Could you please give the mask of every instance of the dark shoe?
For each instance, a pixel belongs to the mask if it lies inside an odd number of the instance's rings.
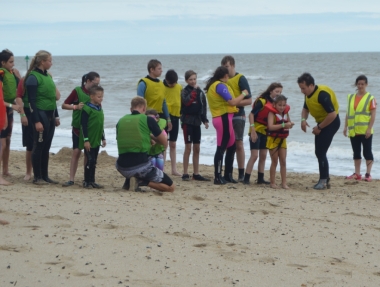
[[[192,177],[193,180],[202,181],[210,181],[210,179],[204,177],[199,174],[195,175],[194,173]]]
[[[83,184],[84,189],[85,188],[92,189],[93,187],[91,184],[91,183],[84,181]]]
[[[90,182],[89,184],[94,188],[100,189],[105,187],[94,182]]]
[[[249,181],[245,180],[244,180],[241,182],[245,185],[250,185],[250,181],[248,180]]]
[[[243,176],[239,176],[238,181],[239,182],[244,182],[244,174]]]
[[[317,190],[322,190],[327,189],[327,184],[325,184],[320,181],[313,187],[313,188]]]
[[[53,184],[57,184],[60,182],[56,181],[55,181],[51,179],[48,177],[42,179],[48,183]]]
[[[33,184],[40,185],[47,185],[50,184],[41,178],[36,178],[33,180]]]
[[[122,185],[122,189],[127,190],[129,190],[130,186],[130,179],[126,179],[123,186]]]
[[[326,182],[326,186],[328,190],[329,189],[331,188],[330,182],[329,184],[330,181],[330,178],[328,178]]]
[[[237,181],[233,179],[232,174],[229,174],[224,176],[224,180],[228,183],[234,183],[234,184],[238,183]]]
[[[263,179],[261,180],[256,180],[256,184],[269,184],[271,183]]]
[[[223,185],[227,184],[227,181],[220,175],[218,175],[214,180],[214,184],[217,185]]]
[[[189,174],[183,174],[182,176],[182,180],[185,181],[189,181],[190,179],[190,178]]]
[[[68,181],[64,183],[63,182],[62,187],[68,187],[74,185],[74,181]]]

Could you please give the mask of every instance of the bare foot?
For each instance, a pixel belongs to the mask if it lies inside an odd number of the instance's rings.
[[[25,175],[24,180],[25,181],[29,181],[31,179],[31,175],[27,175],[29,174]]]
[[[172,171],[172,175],[177,176],[182,176],[182,174],[180,174],[180,173],[176,171]]]
[[[12,175],[7,171],[5,172],[3,172],[3,176],[7,176],[8,177]]]
[[[5,225],[9,224],[9,222],[5,220],[0,219],[0,225]]]
[[[276,189],[280,188],[275,184],[270,184],[270,187]]]
[[[8,186],[11,185],[13,184],[10,182],[9,182],[1,177],[0,178],[0,185]]]
[[[283,189],[289,189],[289,186],[287,184],[283,184],[281,185]]]

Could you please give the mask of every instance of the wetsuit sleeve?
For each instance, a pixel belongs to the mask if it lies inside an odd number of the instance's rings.
[[[205,95],[202,90],[201,92],[200,90],[200,94],[202,103],[202,109],[201,120],[204,124],[205,123],[210,121],[207,119],[207,103]]]
[[[162,132],[155,119],[151,117],[147,117],[147,123],[150,130],[154,137],[155,137],[159,136]]]
[[[230,94],[226,85],[222,83],[219,83],[216,87],[216,91],[225,101],[229,101],[229,100],[233,99],[232,95]]]
[[[83,138],[88,138],[88,124],[89,116],[84,110],[81,115],[81,126],[82,130]]]
[[[105,140],[106,140],[104,131],[103,129],[102,136],[102,141]]]
[[[75,104],[79,104],[79,100],[78,98],[77,91],[74,89],[67,98],[64,102],[64,104],[70,104],[68,105]]]
[[[39,116],[37,110],[36,102],[37,92],[38,83],[37,78],[33,75],[29,75],[26,81],[26,88],[31,109],[33,110],[32,115],[32,117],[34,121],[34,123],[36,123],[40,122]]]
[[[59,118],[59,115],[57,107],[55,110],[55,118]]]
[[[142,97],[145,98],[146,86],[145,82],[141,80],[138,85],[137,90],[137,95]]]
[[[255,117],[259,111],[263,108],[263,105],[261,101],[259,100],[257,100],[254,105],[252,110],[251,111],[251,112]]]
[[[251,92],[247,79],[246,80],[245,76],[241,76],[239,80],[239,83],[238,83],[240,91],[246,90],[248,91],[248,95],[243,98],[246,99],[247,99],[252,97]]]
[[[194,94],[190,92],[186,89],[183,89],[181,92],[181,97],[182,105],[185,106],[189,106],[196,100],[196,96],[195,92]]]
[[[304,101],[304,103],[303,108],[307,110],[309,110],[306,104],[306,101]]]
[[[163,111],[163,113],[166,119],[170,119],[167,105],[166,100],[167,99],[164,99],[162,107]]]
[[[331,113],[335,111],[334,107],[332,103],[330,94],[324,91],[321,91],[318,96],[318,102],[320,103],[327,113]]]

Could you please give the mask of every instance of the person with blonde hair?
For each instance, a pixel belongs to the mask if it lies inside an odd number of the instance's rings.
[[[52,65],[52,56],[48,51],[41,50],[36,53],[32,60],[29,68],[25,77],[25,85],[31,110],[31,118],[33,125],[33,134],[34,140],[32,156],[32,161],[34,176],[33,183],[39,185],[52,183],[56,184],[59,182],[50,179],[48,174],[49,152],[54,134],[56,125],[59,125],[59,118],[56,117],[56,86],[51,76],[48,71]]]

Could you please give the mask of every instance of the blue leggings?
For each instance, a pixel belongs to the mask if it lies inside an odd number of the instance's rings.
[[[164,167],[164,158],[163,153],[159,153],[161,154],[155,155],[150,157],[150,162],[151,160],[152,165],[163,171]]]

